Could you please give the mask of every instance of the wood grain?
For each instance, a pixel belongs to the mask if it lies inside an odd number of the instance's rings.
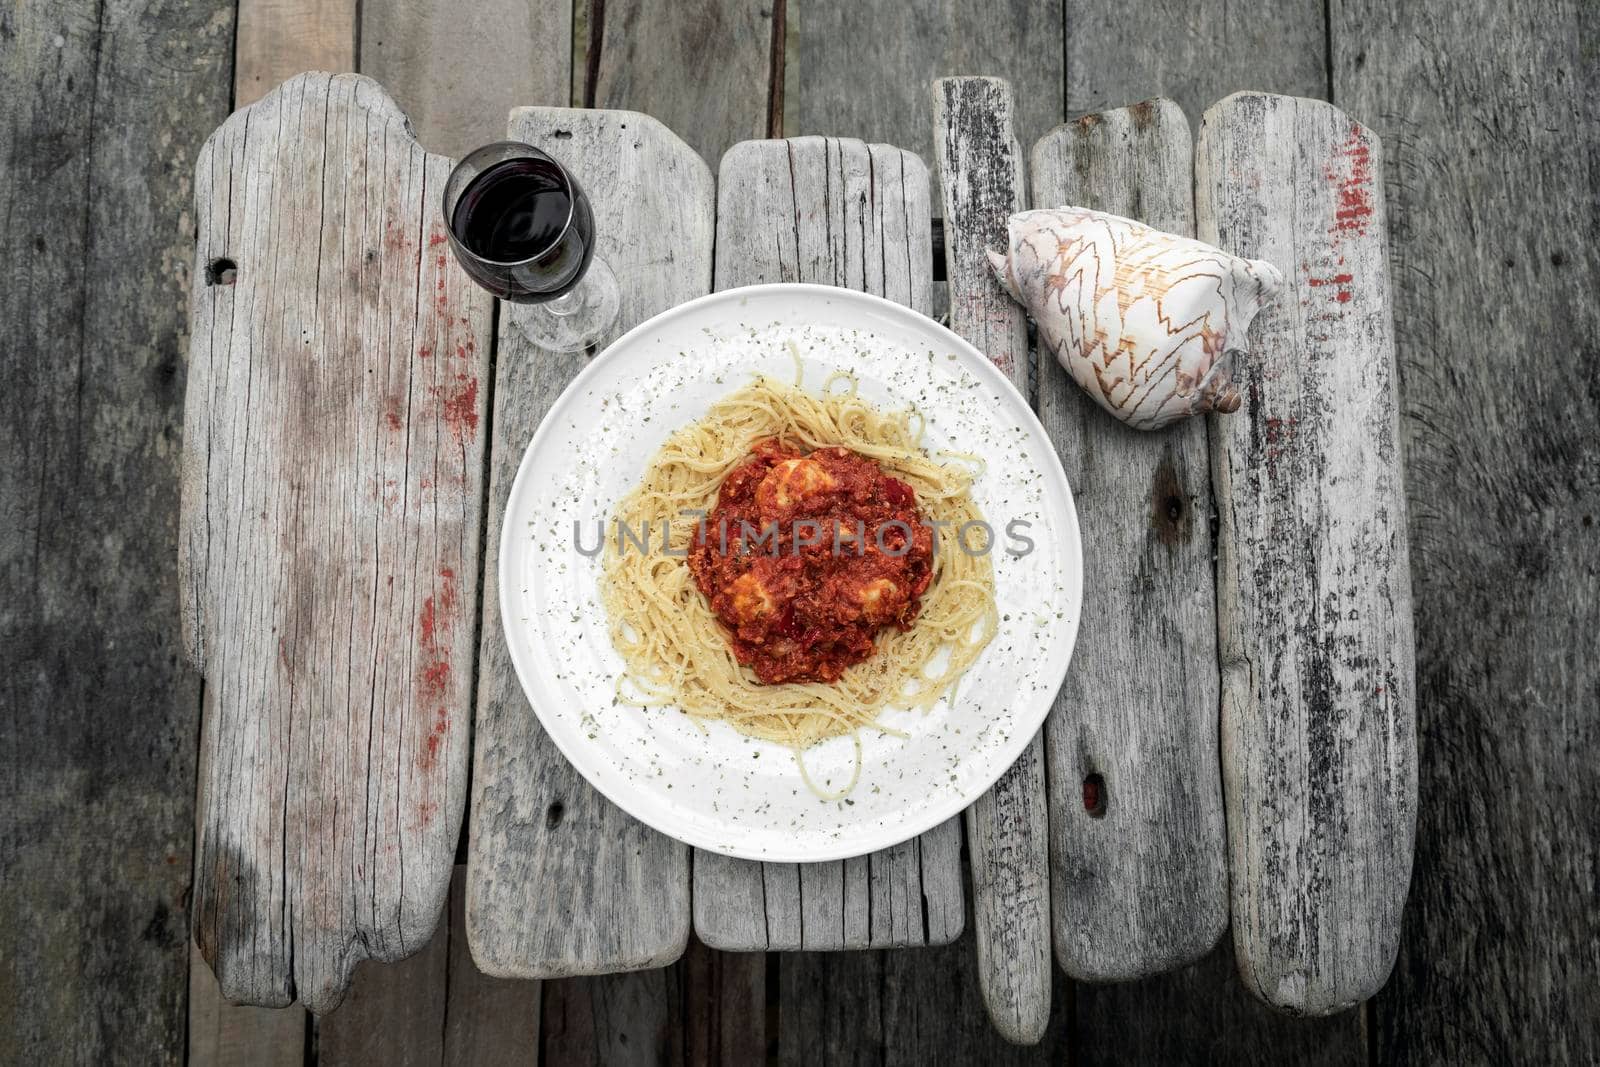
[[[191,658],[205,672],[206,770],[196,866],[196,938],[230,1000],[277,1006],[298,998],[318,1013],[335,1007],[357,961],[401,959],[426,945],[443,909],[465,798],[481,502],[483,399],[492,301],[449,260],[437,204],[450,161],[421,151],[393,101],[368,78],[318,74],[298,77],[224,123],[205,145],[196,167],[197,246],[183,459],[183,513],[179,539],[184,627]]]
[[[475,0],[471,3],[454,3],[449,0],[364,0],[360,3],[359,70],[383,83],[414,123],[420,143],[430,151],[458,158],[483,144],[504,139],[507,115],[516,106],[567,104],[571,79],[572,0]]]
[[[775,971],[778,960],[762,952],[734,953],[713,951],[694,939],[682,963],[684,998],[682,1006],[685,1062],[693,1064],[721,1063],[733,1066],[765,1062],[768,1051],[767,1016],[767,982],[769,966]]]
[[[1391,251],[1416,604],[1420,780],[1415,870],[1395,975],[1373,1003],[1376,1054],[1387,1062],[1600,1062],[1600,833],[1600,762],[1600,666],[1594,655],[1600,612],[1600,317],[1593,296],[1599,285],[1600,98],[1594,91],[1600,47],[1600,8],[1584,1],[1474,6],[1470,18],[1452,18],[1438,5],[1386,5],[1360,0],[1330,6],[1335,99],[1383,137],[1386,162],[1382,175]]]
[[[682,1064],[683,970],[681,965],[610,975],[568,978],[544,983],[543,1062],[547,1064],[594,1064],[609,1067],[652,1067]]]
[[[225,999],[219,984],[198,946],[191,942],[188,993],[187,1061],[190,1065],[225,1067],[297,1067],[302,1064],[313,1041],[314,1018],[298,1003],[284,1008],[265,1008],[234,1004]],[[196,811],[206,810],[204,787],[210,776],[206,755],[207,745],[201,744],[196,789]]]
[[[1369,1061],[1362,1010],[1357,1008],[1324,1018],[1295,1018],[1269,1007],[1245,990],[1237,969],[1230,940],[1224,939],[1211,954],[1199,961],[1169,973],[1134,982],[1100,985],[1076,983],[1074,1063],[1086,1067],[1098,1065],[1199,1063],[1240,1065],[1320,1067],[1367,1067]]]
[[[675,0],[670,4],[645,0],[606,0],[588,3],[590,42],[587,54],[586,101],[590,107],[634,109],[656,117],[714,165],[736,141],[768,136],[770,111],[776,95],[772,75],[775,33],[781,55],[784,0]]]
[[[234,58],[234,107],[242,108],[257,101],[281,83],[306,71],[346,72],[355,70],[359,0],[239,0]]]
[[[1009,1045],[990,1024],[982,1008],[973,939],[967,936],[954,944],[935,948],[843,953],[796,953],[780,956],[777,1062],[785,1067],[804,1067],[811,1064],[862,1064],[916,1067],[927,1064],[983,1064],[998,1067],[1027,1064],[1061,1064],[1070,1062],[1071,1011],[1069,983],[1056,984],[1049,1026],[1033,1047]]]
[[[465,915],[467,866],[457,865],[451,884],[448,959],[445,977],[446,989],[443,1050],[444,1067],[493,1067],[497,1065],[536,1064],[540,1045],[542,991],[540,982],[492,977],[481,973],[471,956]]]
[[[588,785],[547,738],[527,702],[506,651],[497,595],[483,597],[466,923],[474,957],[484,972],[501,977],[557,977],[663,966],[682,954],[689,934],[688,849],[625,815]],[[606,342],[650,316],[708,291],[711,281],[713,182],[710,171],[694,151],[654,119],[632,112],[530,108],[514,111],[508,132],[515,139],[560,145],[560,156],[578,174],[605,175],[588,189],[596,221],[597,251],[618,278],[622,311]],[[498,344],[486,571],[490,593],[498,566],[498,534],[513,477],[527,443],[545,412],[586,362],[586,355],[539,351],[518,325],[519,308],[503,305]]]
[[[950,326],[1005,371],[1024,397],[1030,395],[1030,357],[1024,312],[997,283],[987,261],[987,248],[1005,248],[1006,218],[1027,205],[1023,155],[1013,132],[1013,100],[1009,84],[995,78],[957,78],[936,80],[932,86],[935,147],[944,200],[946,273],[950,291]],[[999,1033],[1011,1042],[1037,1043],[1048,1024],[1051,996],[1049,837],[1042,730],[1006,774],[965,812],[970,853],[977,973],[986,1008]]]
[[[223,998],[217,981],[197,947],[192,948],[189,974],[187,1036],[187,1063],[196,1067],[300,1067],[304,1064],[312,1018],[303,1007],[269,1008],[231,1005]]]
[[[768,1055],[767,972],[777,961],[763,953],[720,953],[692,939],[684,957],[671,966],[648,971],[553,980],[545,983],[543,1057],[546,1064],[724,1064],[736,1067],[764,1062]]]
[[[1071,380],[1050,351],[1039,351],[1039,408],[1073,488],[1084,531],[1084,572],[1099,576],[1094,597],[1087,598],[1073,660],[1048,726],[1056,957],[1070,976],[1096,982],[1129,980],[1160,973],[1196,960],[1212,949],[1228,924],[1228,881],[1218,742],[1218,671],[1206,423],[1194,418],[1157,432],[1139,432],[1109,417]],[[1086,116],[1047,134],[1032,150],[1033,198],[1038,206],[1078,205],[1132,217],[1164,231],[1193,236],[1192,143],[1188,125],[1175,102],[1159,98],[1128,108]],[[1099,774],[1099,815],[1085,806],[1085,781]]]
[[[786,69],[795,68],[794,128],[785,127],[785,133],[847,136],[903,146],[925,160],[934,159],[930,99],[925,88],[933,78],[960,75],[1002,76],[1016,89],[1016,135],[1027,145],[1063,118],[1063,0],[908,0],[886,4],[861,3],[857,0],[804,0],[788,16],[797,23],[797,49],[786,57]]]
[[[361,962],[354,971],[348,995],[335,1011],[318,1020],[317,1064],[321,1067],[362,1067],[381,1064],[385,1067],[431,1067],[443,1063],[449,958],[450,926],[442,922],[421,952],[395,963]]]
[[[1378,991],[1393,965],[1411,868],[1416,792],[1412,602],[1397,414],[1381,146],[1371,132],[1325,102],[1240,93],[1208,108],[1198,141],[1196,209],[1200,239],[1279,266],[1289,283],[1285,293],[1257,319],[1243,373],[1246,404],[1236,415],[1210,417],[1212,472],[1219,518],[1217,586],[1222,684],[1222,736],[1235,946],[1246,987],[1270,1003],[1298,1013],[1325,1014],[1346,1008]]]
[[[896,148],[841,139],[809,137],[786,140],[742,142],[723,158],[718,191],[716,289],[778,281],[832,284],[885,296],[926,314],[930,305],[931,267],[928,173],[920,158]],[[959,935],[963,924],[958,821],[953,818],[912,841],[858,859],[801,865],[765,864],[695,851],[694,914],[696,932],[710,946],[729,950],[857,948],[948,943]]]
[[[464,915],[466,866],[458,865],[451,881],[448,915],[424,950],[406,960],[386,965],[367,961],[357,967],[348,996],[338,1009],[318,1021],[318,1064],[404,1064],[473,1067],[503,1064],[535,1064],[539,1054],[541,983],[532,981],[497,979],[481,974],[469,955]]]
[[[1239,4],[1221,0],[1193,0],[1184,3],[1130,4],[1116,0],[1074,0],[1069,4],[1065,39],[1066,113],[1072,116],[1128,106],[1157,94],[1177,101],[1192,127],[1208,105],[1237,90],[1256,90],[1310,97],[1324,97],[1328,93],[1325,6],[1322,0],[1283,0],[1269,4]]]
[[[22,1],[0,9],[0,245],[5,265],[0,310],[0,737],[0,1063],[179,1063],[183,1054],[198,685],[179,648],[174,530],[184,368],[184,309],[193,226],[190,177],[202,139],[227,112],[233,5],[207,0],[187,4]]]

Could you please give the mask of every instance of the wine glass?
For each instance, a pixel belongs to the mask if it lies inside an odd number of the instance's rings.
[[[443,207],[453,254],[471,279],[503,301],[533,305],[512,317],[531,342],[543,349],[560,352],[582,351],[599,341],[616,320],[620,300],[614,275],[594,254],[594,217],[587,197],[569,171],[548,153],[528,144],[504,140],[478,148],[462,159],[450,174],[444,190]]]

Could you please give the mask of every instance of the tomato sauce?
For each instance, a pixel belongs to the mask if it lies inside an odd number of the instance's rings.
[[[932,530],[922,522],[912,487],[883,473],[873,461],[844,448],[822,448],[807,454],[769,441],[758,444],[745,462],[725,476],[716,505],[697,532],[688,560],[695,581],[723,625],[735,657],[765,683],[837,681],[845,668],[872,657],[874,636],[885,626],[910,630],[932,575]]]

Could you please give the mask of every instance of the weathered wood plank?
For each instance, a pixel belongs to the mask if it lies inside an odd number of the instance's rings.
[[[536,1064],[538,1056],[542,1005],[541,983],[535,981],[496,978],[483,974],[471,958],[465,915],[467,867],[458,864],[451,885],[443,1056],[444,1067],[491,1067],[495,1065]]]
[[[0,298],[0,677],[0,1063],[179,1063],[183,1054],[198,683],[180,653],[173,529],[178,510],[177,452],[184,371],[183,312],[193,227],[190,176],[203,137],[227,114],[233,6],[212,0],[184,3],[8,3],[0,13],[0,238],[5,271]]]
[[[280,1009],[230,1005],[222,996],[219,984],[196,946],[191,950],[188,994],[187,1063],[195,1067],[302,1067],[306,1059],[307,1039],[312,1017],[299,1004]]]
[[[355,70],[359,0],[239,0],[234,58],[234,107],[242,108],[257,101],[282,82],[305,71],[345,72]]]
[[[516,678],[505,644],[493,576],[497,573],[498,533],[513,477],[527,444],[544,413],[586,361],[586,356],[536,350],[516,323],[520,308],[503,304],[497,361],[488,543],[480,657],[466,920],[474,959],[486,973],[503,977],[556,977],[662,966],[682,954],[689,932],[688,849],[631,818],[591,789],[544,734]],[[618,277],[622,306],[612,337],[657,313],[706,292],[710,287],[714,193],[711,172],[693,150],[654,119],[632,112],[529,108],[512,113],[510,136],[548,147],[586,183],[596,219],[597,251]]]
[[[1112,0],[1069,0],[1066,22],[1065,94],[1067,115],[1119,108],[1158,94],[1177,101],[1191,125],[1198,122],[1203,109],[1227,94],[1245,88],[1314,98],[1327,95],[1325,4],[1320,0],[1283,0],[1269,4],[1237,4],[1222,0],[1202,0],[1157,8]]]
[[[729,147],[741,140],[769,136],[774,102],[781,108],[781,89],[776,88],[772,75],[775,50],[781,56],[784,27],[785,0],[675,0],[670,4],[647,0],[598,0],[587,4],[590,36],[583,79],[588,107],[634,109],[652,115],[675,132],[708,161],[718,161]]]
[[[724,157],[720,171],[715,281],[718,289],[765,282],[812,282],[853,288],[885,296],[927,314],[930,305],[931,259],[928,173],[920,158],[894,147],[830,138],[741,142]],[[764,864],[701,851],[695,852],[694,901],[696,932],[710,946],[729,950],[858,948],[947,943],[959,935],[963,923],[958,820],[952,819],[912,841],[854,860],[798,865]]]
[[[567,104],[571,79],[570,41],[573,3],[569,0],[476,0],[470,4],[443,0],[362,0],[360,6],[359,70],[383,83],[414,123],[419,141],[429,150],[457,158],[484,144],[504,138],[506,116],[516,106]]]
[[[785,56],[785,67],[796,69],[794,111],[798,125],[785,133],[823,133],[901,145],[925,160],[934,158],[930,102],[925,88],[933,78],[954,75],[1002,76],[1016,89],[1016,135],[1026,145],[1063,119],[1063,0],[917,0],[880,4],[846,0],[806,0],[789,13],[798,27],[798,49]]]
[[[1013,100],[1009,84],[995,78],[957,78],[936,80],[932,87],[935,149],[944,200],[946,276],[949,280],[950,326],[1004,370],[1025,398],[1030,395],[1030,357],[1024,313],[995,280],[987,258],[988,247],[1005,248],[1006,218],[1025,207],[1026,183],[1022,153],[1013,131]],[[1049,837],[1042,729],[1011,769],[965,812],[971,867],[977,975],[987,1010],[997,1029],[1009,1042],[1037,1043],[1048,1024],[1051,996]]]
[[[1468,17],[1448,17],[1437,4],[1389,5],[1362,0],[1331,5],[1335,99],[1382,135],[1387,161],[1383,176],[1390,236],[1416,603],[1420,780],[1415,871],[1395,975],[1373,1003],[1377,1056],[1391,1062],[1600,1062],[1600,902],[1593,873],[1600,868],[1600,762],[1600,665],[1593,654],[1600,613],[1600,363],[1596,353],[1600,158],[1600,98],[1594,91],[1600,47],[1600,8],[1586,0],[1477,6]]]
[[[329,1064],[380,1064],[457,1065],[534,1064],[538,1059],[541,1000],[540,982],[498,979],[482,975],[471,959],[467,945],[464,910],[466,866],[457,866],[450,887],[449,917],[422,952],[398,963],[380,964],[369,961],[357,967],[348,996],[338,1009],[321,1019],[318,1028],[318,1062]],[[273,1009],[234,1009],[273,1015]]]
[[[1137,431],[1107,416],[1066,374],[1051,351],[1039,351],[1039,408],[1074,490],[1085,538],[1084,570],[1101,578],[1085,609],[1074,658],[1048,727],[1055,942],[1062,968],[1072,977],[1101,982],[1144,978],[1194,961],[1212,950],[1228,924],[1228,878],[1218,745],[1218,669],[1206,426],[1195,418],[1155,433]],[[1184,237],[1194,233],[1191,135],[1180,108],[1168,99],[1077,119],[1038,142],[1032,153],[1034,203],[1040,206],[1077,205],[1124,215]],[[1098,774],[1096,812],[1085,806],[1085,782]]]
[[[683,1064],[682,1025],[682,964],[621,974],[569,978],[544,982],[543,1062],[549,1064],[601,1064],[607,1067],[653,1067]]]
[[[421,952],[395,963],[361,962],[354,972],[348,994],[336,1010],[318,1020],[317,1063],[323,1067],[364,1067],[381,1064],[385,1067],[436,1067],[443,1062],[450,932],[449,922],[441,923]]]
[[[989,1066],[1068,1063],[1071,1034],[1070,985],[1057,983],[1049,1026],[1032,1048],[1008,1044],[991,1025],[980,1004],[978,968],[972,937],[964,937],[955,944],[935,948],[843,953],[788,953],[779,958],[778,1062],[786,1067],[806,1067],[815,1063],[919,1066],[926,1064],[984,1064]]]
[[[1270,1008],[1246,992],[1239,976],[1230,942],[1225,938],[1209,956],[1173,972],[1135,982],[1101,985],[1080,982],[1075,987],[1075,1063],[1085,1067],[1096,1065],[1200,1063],[1275,1066],[1287,1064],[1308,1067],[1365,1067],[1369,1063],[1361,1008],[1324,1018],[1295,1018]]]
[[[247,1067],[271,1065],[278,1067],[298,1067],[305,1062],[313,1028],[313,1017],[299,1004],[279,1009],[229,1004],[198,946],[191,942],[188,1000],[187,1063],[201,1067]],[[196,784],[196,811],[205,811],[204,788],[210,777],[206,757],[208,743],[202,742]],[[202,721],[202,732],[209,727]]]
[[[1250,358],[1242,360],[1246,405],[1233,416],[1211,416],[1211,458],[1219,521],[1217,583],[1222,690],[1222,737],[1235,947],[1246,986],[1271,1004],[1308,1015],[1339,1011],[1377,992],[1393,965],[1411,868],[1416,791],[1412,601],[1398,432],[1380,145],[1371,132],[1322,101],[1239,93],[1207,109],[1195,164],[1199,237],[1229,251],[1281,265],[1290,287],[1257,321]]]
[[[481,512],[483,391],[492,301],[449,261],[438,203],[450,161],[421,151],[392,100],[368,78],[319,74],[299,77],[222,124],[197,163],[198,241],[184,447],[180,574],[189,653],[206,674],[207,774],[196,865],[196,938],[230,999],[270,1006],[299,998],[316,1012],[333,1008],[359,959],[400,959],[427,944],[444,905],[465,798],[468,712]]]
[[[682,1013],[684,1028],[684,1061],[691,1064],[726,1064],[733,1067],[764,1062],[767,1057],[767,975],[769,965],[776,969],[777,961],[764,953],[731,953],[715,951],[694,939],[681,965],[684,971]]]

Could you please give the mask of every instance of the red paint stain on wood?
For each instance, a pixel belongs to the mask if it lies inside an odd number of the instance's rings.
[[[1351,136],[1337,149],[1335,162],[1325,169],[1325,176],[1335,186],[1336,202],[1334,225],[1334,234],[1365,234],[1368,221],[1373,214],[1371,191],[1372,180],[1370,147],[1362,141],[1359,132],[1352,132]]]
[[[1314,288],[1327,287],[1332,287],[1333,291],[1330,295],[1339,303],[1347,303],[1352,299],[1353,293],[1348,287],[1353,280],[1353,275],[1347,272],[1343,272],[1324,277],[1308,277],[1308,285]]]
[[[1297,431],[1297,418],[1268,417],[1265,421],[1266,435],[1266,458],[1269,474],[1275,473],[1276,463],[1290,448]]]
[[[456,384],[441,391],[440,387],[433,387],[432,392],[441,399],[440,414],[442,421],[458,442],[464,443],[469,440],[475,439],[479,423],[477,408],[478,382],[476,378],[465,374],[458,374]]]
[[[436,763],[439,753],[447,738],[451,722],[444,708],[438,708],[434,722],[418,755],[418,768],[423,771],[430,771]],[[437,806],[426,799],[419,807],[419,817],[425,826],[429,820]]]
[[[433,348],[429,345],[421,345],[418,350],[418,354],[419,358],[426,359],[431,358],[433,354]]]
[[[386,250],[393,253],[401,253],[405,251],[407,246],[407,233],[405,229],[397,224],[394,220],[390,220],[385,225],[383,245]]]
[[[425,666],[422,673],[422,683],[424,691],[430,695],[438,695],[443,693],[448,685],[450,673],[450,665],[447,659],[442,658]]]
[[[391,408],[385,412],[385,420],[389,428],[394,431],[398,431],[403,428],[403,419],[397,410]]]
[[[443,233],[435,231],[429,238],[429,247],[437,247],[444,244],[447,239]]]
[[[457,603],[457,584],[452,570],[446,566],[438,571],[441,582],[437,595],[426,597],[419,620],[420,646],[427,659],[437,659],[441,653],[438,643],[439,634],[450,632],[455,622],[454,614]]]
[[[458,587],[453,569],[443,566],[437,571],[440,582],[434,595],[426,598],[419,616],[419,648],[422,663],[418,679],[419,702],[433,709],[433,715],[415,760],[420,771],[431,771],[450,730],[451,719],[447,708],[439,703],[445,698],[451,678],[450,656],[445,637],[457,623]],[[437,807],[425,799],[418,809],[419,820],[426,826]]]

